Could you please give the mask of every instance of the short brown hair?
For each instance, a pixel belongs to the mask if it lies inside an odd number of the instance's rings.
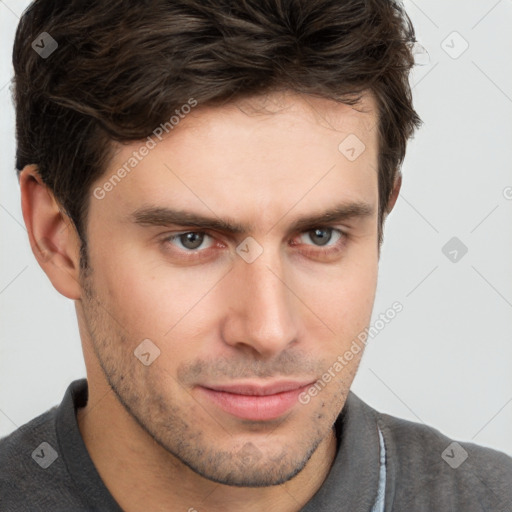
[[[371,91],[377,100],[379,121],[379,247],[382,240],[382,223],[395,178],[405,155],[407,141],[421,121],[413,108],[408,75],[414,63],[411,47],[415,40],[412,24],[400,4],[389,0],[35,0],[24,13],[17,29],[13,52],[17,147],[16,166],[18,173],[26,164],[37,164],[42,178],[73,222],[84,247],[88,197],[92,183],[104,173],[112,154],[112,141],[133,141],[145,138],[192,97],[200,104],[214,105],[277,90],[290,90],[355,105],[364,91]],[[58,42],[58,48],[44,59],[31,45],[45,31]]]

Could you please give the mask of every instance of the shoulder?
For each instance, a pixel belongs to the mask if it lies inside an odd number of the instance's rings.
[[[71,510],[76,504],[72,496],[67,496],[66,488],[73,488],[64,461],[61,455],[55,425],[55,418],[59,407],[55,406],[19,428],[8,436],[0,439],[0,493],[2,505],[2,510],[14,512],[28,510],[36,511],[43,510]]]
[[[36,462],[32,457],[32,452],[34,452],[40,443],[44,442],[56,444],[56,434],[54,424],[57,407],[57,405],[49,410],[33,419],[7,436],[0,439],[0,479],[4,479],[7,476],[11,476],[23,473]]]
[[[378,425],[382,432],[386,446],[386,463],[395,481],[393,498],[399,502],[414,505],[420,510],[422,505],[428,510],[436,507],[440,510],[465,510],[469,511],[486,510],[508,510],[512,504],[512,458],[504,453],[469,442],[457,441],[450,438],[431,426],[409,421],[372,410]]]

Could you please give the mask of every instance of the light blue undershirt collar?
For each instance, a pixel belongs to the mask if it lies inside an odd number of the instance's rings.
[[[370,512],[384,512],[385,489],[386,475],[386,468],[385,464],[386,452],[385,446],[382,434],[379,428],[380,452],[380,466],[379,481],[378,494],[375,502]]]

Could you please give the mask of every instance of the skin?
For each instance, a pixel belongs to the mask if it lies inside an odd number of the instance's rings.
[[[101,200],[92,195],[142,144],[119,145],[107,171],[91,188],[87,227],[89,272],[80,273],[78,236],[72,225],[38,175],[36,166],[26,166],[20,177],[23,212],[34,254],[58,292],[75,301],[89,385],[89,402],[78,413],[79,428],[91,457],[106,486],[125,511],[159,510],[257,511],[267,506],[278,512],[297,511],[316,493],[328,474],[337,450],[332,426],[344,404],[361,359],[362,349],[306,406],[298,402],[283,416],[269,421],[242,420],[220,409],[202,391],[201,386],[235,383],[265,384],[285,378],[314,383],[350,346],[353,339],[369,325],[374,301],[379,257],[377,214],[378,205],[376,112],[373,97],[365,95],[358,110],[324,99],[305,97],[289,92],[257,97],[218,108],[198,106]],[[251,229],[240,234],[205,229],[199,239],[171,236],[201,230],[189,225],[135,222],[134,213],[152,207],[188,210],[204,216],[247,224]],[[297,233],[290,229],[296,219],[318,214],[341,203],[365,204],[369,212],[322,225],[314,224]],[[367,147],[355,161],[349,161],[337,148],[348,134],[355,134]],[[161,350],[158,357],[147,367],[133,353],[145,338]],[[250,264],[235,251],[249,235],[264,251]],[[387,210],[391,211],[401,186],[398,179]]]

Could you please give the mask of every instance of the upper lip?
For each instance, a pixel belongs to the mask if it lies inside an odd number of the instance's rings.
[[[311,380],[292,381],[290,380],[275,381],[271,383],[261,384],[263,383],[249,383],[245,382],[214,385],[202,385],[200,386],[211,390],[243,395],[262,396],[266,396],[298,389],[314,383],[315,379]]]

